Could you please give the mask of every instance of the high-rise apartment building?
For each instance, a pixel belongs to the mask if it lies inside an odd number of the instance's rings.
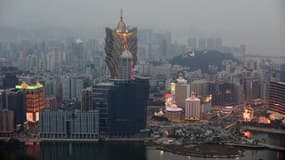
[[[91,88],[86,88],[81,90],[81,111],[88,111],[93,109],[93,105],[92,92],[92,88],[90,87]]]
[[[65,76],[61,78],[62,86],[62,99],[65,100],[80,100],[81,96],[81,91],[85,86],[86,77],[76,76]]]
[[[75,39],[72,43],[72,50],[69,57],[69,64],[73,65],[76,64],[80,70],[81,68],[82,70],[84,60],[84,56],[83,41],[80,39]]]
[[[235,85],[232,83],[227,82],[223,81],[213,81],[208,83],[208,91],[212,96],[212,105],[222,106],[226,106],[233,105],[237,103],[236,100],[236,92]]]
[[[16,128],[17,126],[22,127],[23,127],[24,123],[27,119],[26,118],[26,98],[24,91],[17,89],[11,89],[6,91],[6,95],[4,101],[5,99],[5,108],[14,112],[14,127]]]
[[[14,112],[10,110],[5,109],[1,109],[0,112],[0,134],[1,138],[3,136],[9,136],[13,133],[15,128],[14,127]]]
[[[198,41],[198,47],[200,50],[204,50],[208,47],[206,47],[207,42],[205,38],[200,38]]]
[[[3,88],[5,89],[14,88],[15,86],[18,82],[18,77],[17,79],[16,74],[12,73],[6,73],[3,79]]]
[[[254,99],[261,98],[261,92],[262,87],[261,80],[260,78],[252,77],[246,77],[244,80],[244,85],[245,99],[246,101],[250,101]]]
[[[176,83],[175,90],[175,99],[176,103],[179,107],[184,108],[185,106],[185,99],[190,96],[190,85],[188,84],[180,83]]]
[[[178,72],[178,78],[174,81],[176,82],[175,87],[175,97],[176,105],[177,103],[178,107],[180,107],[184,108],[185,106],[185,99],[190,96],[190,86],[191,85],[187,84],[187,80],[185,79],[184,78],[183,72],[179,71],[181,72]]]
[[[195,38],[189,38],[188,41],[188,47],[192,50],[196,50],[197,48],[197,39]]]

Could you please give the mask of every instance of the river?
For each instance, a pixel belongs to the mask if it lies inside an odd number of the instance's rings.
[[[143,143],[125,142],[116,143],[114,142],[97,143],[75,142],[45,142],[41,143],[27,143],[25,148],[27,153],[31,155],[36,159],[47,160],[98,160],[140,160],[224,160],[226,159],[233,160],[285,160],[285,153],[269,150],[254,150],[244,149],[243,156],[236,158],[212,158],[194,157],[179,155],[159,150],[153,147],[146,147]],[[281,146],[285,146],[284,136],[276,135],[271,135],[251,132],[251,136],[257,138],[262,139],[262,138],[266,139],[266,143],[279,145]]]

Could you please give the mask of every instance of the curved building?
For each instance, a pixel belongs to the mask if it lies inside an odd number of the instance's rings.
[[[178,107],[176,104],[172,104],[171,106],[166,108],[166,116],[168,119],[169,120],[173,122],[180,122],[182,119],[182,113],[183,109]]]
[[[122,13],[121,11],[121,16],[116,28],[114,29],[108,28],[108,27],[104,30],[106,31],[105,44],[105,51],[106,55],[105,60],[109,69],[111,76],[112,79],[117,79],[121,77],[119,74],[121,73],[119,71],[120,67],[120,59],[121,55],[126,49],[130,52],[132,56],[131,65],[131,79],[135,78],[134,77],[134,67],[136,63],[137,59],[137,28],[128,28],[123,19]]]

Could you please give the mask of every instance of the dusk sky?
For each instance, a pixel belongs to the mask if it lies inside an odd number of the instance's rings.
[[[285,30],[285,0],[176,0],[143,0],[139,1],[133,0],[54,0],[0,0],[0,27],[33,28],[39,28],[54,27],[67,28],[84,32],[100,32],[104,33],[103,27],[107,26],[111,27],[115,27],[119,19],[120,13],[120,9],[123,8],[125,20],[128,25],[136,26],[139,28],[151,28],[158,31],[169,31],[173,33],[173,41],[177,41],[182,43],[186,43],[186,39],[191,36],[218,37],[222,37],[225,45],[234,46],[239,46],[239,44],[248,44],[248,53],[267,55],[281,55],[285,56]]]

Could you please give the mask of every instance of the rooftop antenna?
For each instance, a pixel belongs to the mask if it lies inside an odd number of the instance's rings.
[[[121,7],[120,14],[120,19],[123,20],[123,9]]]

